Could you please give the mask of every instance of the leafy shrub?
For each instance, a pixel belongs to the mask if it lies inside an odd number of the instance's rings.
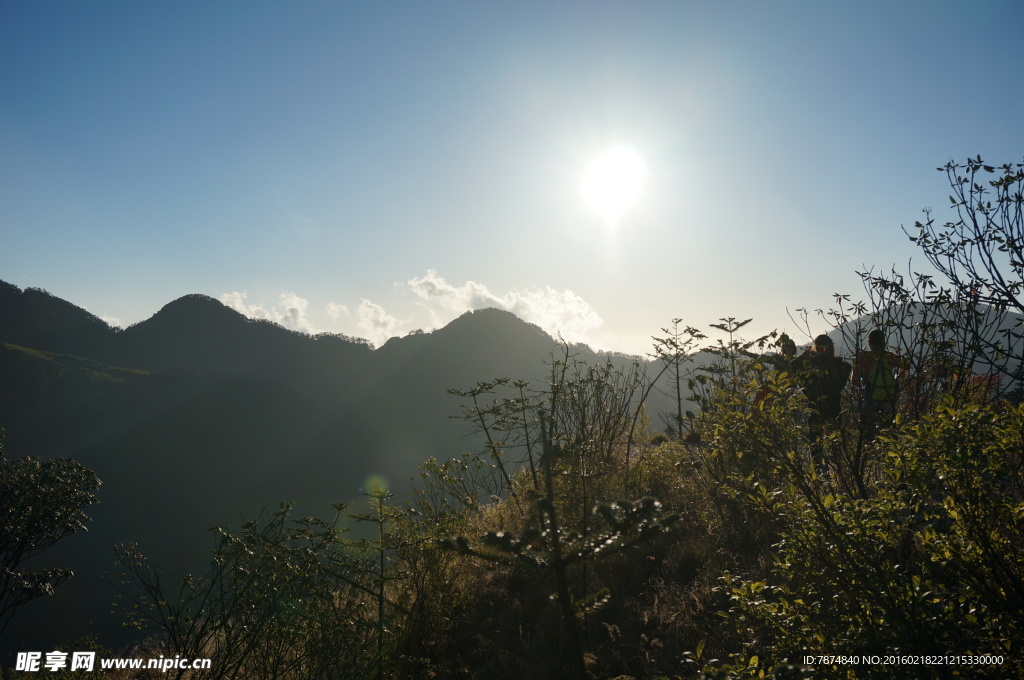
[[[231,678],[362,678],[377,664],[372,601],[377,594],[372,588],[371,566],[347,549],[335,524],[313,517],[290,519],[291,505],[284,504],[276,512],[248,521],[237,535],[222,528],[214,529],[217,543],[206,575],[183,577],[176,594],[165,589],[160,568],[150,565],[133,544],[116,548],[117,560],[123,571],[119,585],[131,624],[158,634],[161,653],[166,657],[212,658],[213,668],[197,672],[204,677]],[[182,677],[190,671],[179,670],[176,677]]]
[[[780,532],[769,578],[753,579],[725,574],[720,585],[732,602],[727,616],[747,640],[745,648],[734,655],[732,671],[754,667],[763,671],[784,663],[800,663],[805,655],[963,654],[999,654],[1007,660],[1002,666],[973,666],[971,677],[1024,677],[1024,668],[1012,664],[1024,641],[1024,491],[1021,486],[1024,461],[1024,409],[1017,407],[946,406],[878,442],[883,465],[869,497],[860,498],[837,492],[830,479],[805,479],[795,473],[775,487],[761,486],[744,498],[750,507],[775,520]],[[921,668],[872,666],[871,677],[917,677]],[[838,665],[822,672],[842,675]]]
[[[69,535],[87,530],[86,522],[90,519],[82,509],[98,502],[95,492],[101,483],[92,470],[73,460],[65,458],[41,461],[31,457],[7,459],[2,442],[4,432],[0,428],[0,634],[5,628],[19,607],[37,598],[52,594],[53,590],[72,576],[71,570],[64,568],[26,569],[25,564]]]

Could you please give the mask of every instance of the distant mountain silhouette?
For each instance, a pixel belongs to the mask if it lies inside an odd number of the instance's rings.
[[[251,320],[210,297],[199,295],[189,295],[170,303],[149,319],[126,329],[118,337],[114,357],[122,363],[152,371],[183,370],[254,375],[281,380],[306,393],[319,395],[345,379],[369,357],[371,350],[366,343],[339,336],[323,335],[313,337],[286,329],[269,321]]]
[[[22,289],[0,280],[0,341],[48,351],[85,356],[95,356],[112,343],[115,332],[102,320],[85,310],[36,288]]]
[[[8,431],[5,443],[9,456],[71,457],[94,469],[103,482],[88,534],[76,535],[40,558],[40,563],[73,567],[77,575],[51,597],[33,603],[20,612],[0,646],[46,645],[92,633],[118,643],[116,619],[109,614],[112,592],[100,576],[114,567],[106,548],[117,542],[135,541],[171,575],[202,567],[212,543],[205,531],[216,525],[233,526],[280,501],[297,500],[301,512],[325,514],[333,501],[359,501],[365,478],[382,473],[403,494],[418,465],[429,457],[448,458],[482,447],[459,418],[461,403],[446,392],[496,377],[543,378],[545,359],[558,345],[548,334],[507,312],[489,309],[465,314],[439,330],[392,339],[375,351],[363,342],[340,336],[308,336],[265,321],[253,321],[206,295],[190,295],[171,302],[147,320],[118,331],[86,311],[37,289],[22,290],[0,281],[0,426]],[[580,347],[581,358],[598,359],[595,353]]]

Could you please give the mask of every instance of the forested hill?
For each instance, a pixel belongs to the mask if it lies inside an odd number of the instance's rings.
[[[455,457],[480,446],[459,416],[462,404],[446,390],[467,388],[494,377],[541,378],[555,339],[506,312],[490,309],[466,314],[440,330],[393,339],[375,351],[364,342],[339,336],[307,336],[264,321],[253,321],[208,296],[190,295],[171,302],[146,321],[118,331],[80,307],[36,289],[23,290],[0,281],[0,420],[8,456],[71,457],[92,468],[103,482],[88,534],[72,537],[44,556],[46,562],[73,568],[77,575],[56,593],[25,608],[18,619],[24,638],[40,643],[44,635],[80,635],[91,622],[108,632],[111,594],[99,575],[113,566],[106,548],[119,541],[135,541],[171,573],[194,566],[208,556],[210,526],[232,525],[282,501],[297,501],[303,513],[328,513],[332,502],[357,500],[369,474],[385,475],[395,490],[403,493],[425,459]],[[597,355],[579,346],[581,358],[593,360]]]

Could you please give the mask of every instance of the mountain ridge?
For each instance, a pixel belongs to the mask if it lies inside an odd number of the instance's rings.
[[[49,352],[89,358],[109,365],[129,367],[147,371],[184,370],[253,373],[281,378],[282,371],[300,368],[274,359],[290,352],[306,353],[331,365],[339,354],[365,359],[370,354],[389,357],[408,353],[411,347],[436,342],[436,338],[475,337],[481,342],[500,342],[502,334],[521,335],[542,343],[556,343],[548,333],[506,310],[491,308],[467,311],[441,328],[391,338],[381,346],[373,349],[366,340],[332,333],[310,334],[286,328],[272,321],[249,318],[210,296],[194,292],[172,300],[148,318],[123,329],[114,328],[90,312],[38,288],[22,289],[0,280],[0,341]],[[215,354],[203,361],[199,353],[212,350]],[[258,351],[252,346],[261,345],[267,349]],[[86,328],[88,337],[80,337]]]

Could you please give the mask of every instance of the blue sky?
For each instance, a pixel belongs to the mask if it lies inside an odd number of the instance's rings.
[[[755,317],[750,333],[794,327],[785,310],[828,306],[833,293],[861,293],[855,270],[867,265],[904,267],[915,252],[902,233],[930,205],[945,219],[948,189],[937,165],[979,154],[992,163],[1024,159],[1024,58],[1024,4],[1017,2],[419,2],[39,2],[0,0],[0,278],[22,287],[38,286],[123,326],[143,320],[177,296],[198,292],[301,330],[339,332],[374,340],[445,323],[467,309],[499,305],[570,339],[637,353],[675,316],[702,328],[724,316]],[[612,226],[584,204],[579,186],[589,164],[616,143],[631,145],[646,162],[646,180],[636,204]]]

